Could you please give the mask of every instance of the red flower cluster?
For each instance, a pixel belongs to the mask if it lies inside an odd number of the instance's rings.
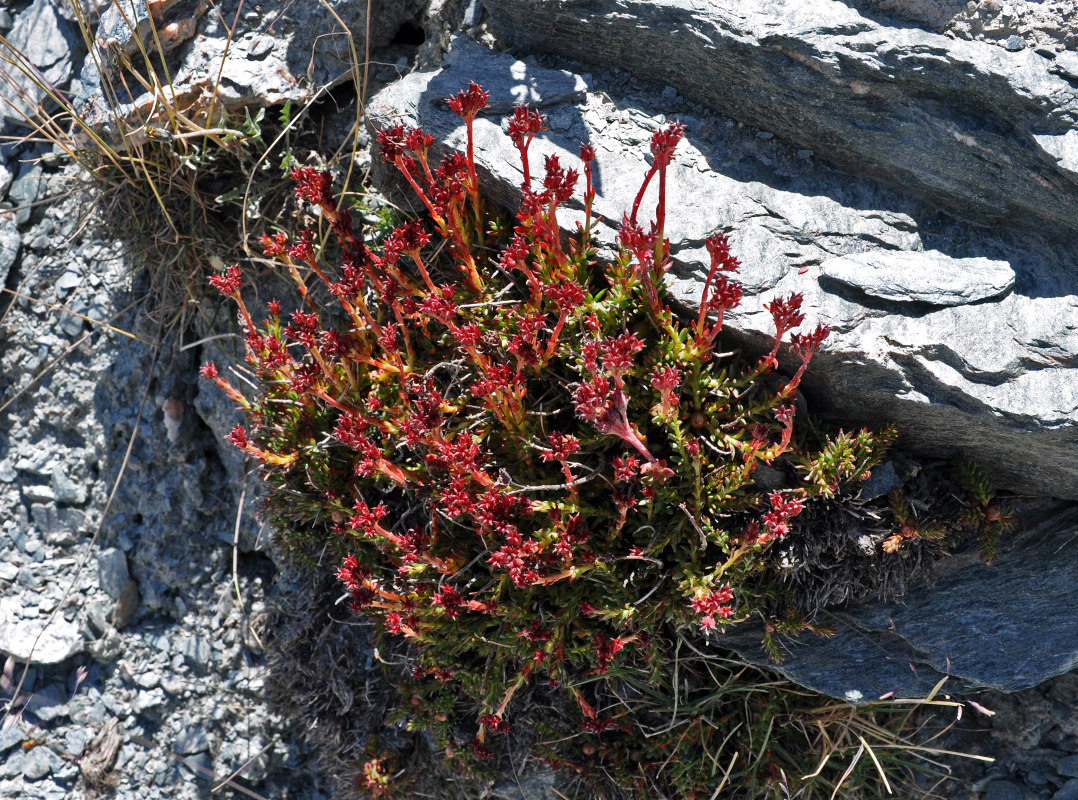
[[[699,617],[701,628],[707,631],[716,628],[716,617],[723,619],[729,619],[733,614],[733,607],[729,605],[733,598],[733,591],[728,583],[717,590],[697,589],[691,601],[691,607],[694,613]]]

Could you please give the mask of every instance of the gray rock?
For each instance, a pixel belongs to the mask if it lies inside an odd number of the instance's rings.
[[[979,228],[941,216],[871,180],[842,177],[820,164],[778,144],[769,164],[743,154],[758,152],[754,132],[721,125],[707,109],[685,107],[700,123],[682,142],[668,173],[668,208],[691,207],[693,214],[671,213],[666,223],[674,265],[666,277],[674,299],[691,310],[698,303],[708,260],[703,239],[716,231],[728,232],[739,259],[746,300],[727,315],[728,330],[753,351],[770,348],[774,328],[764,304],[777,295],[801,292],[809,327],[820,320],[834,329],[802,383],[811,408],[846,425],[897,426],[915,455],[940,458],[960,450],[983,465],[997,484],[1029,493],[1078,499],[1078,353],[1076,247],[1049,238],[1049,222],[1044,236]],[[549,153],[576,167],[579,141],[584,138],[597,149],[596,238],[603,256],[613,252],[617,222],[631,206],[644,171],[655,112],[642,98],[622,96],[618,85],[586,85],[579,75],[519,62],[458,37],[440,73],[413,73],[379,93],[367,106],[373,127],[417,120],[439,139],[439,151],[464,148],[463,126],[440,100],[476,79],[490,91],[493,108],[476,118],[476,153],[485,190],[502,206],[515,210],[521,173],[515,149],[501,127],[502,118],[517,100],[527,100],[551,116],[570,111],[577,118],[571,134],[546,133],[533,143],[532,165]],[[905,260],[940,271],[941,283],[934,295],[927,278],[906,287],[950,305],[890,303],[820,274],[819,266],[837,257],[868,253],[871,261]],[[558,219],[569,233],[581,217],[579,203],[569,203]],[[961,267],[977,267],[977,279],[962,289]],[[382,165],[375,178],[388,188],[393,180]],[[879,279],[864,280],[877,294],[887,290]],[[560,0],[545,7],[560,21]],[[779,119],[768,117],[768,128],[777,131]],[[665,42],[661,51],[680,49]],[[557,24],[573,27],[568,17]]]
[[[789,643],[789,659],[774,665],[761,650],[762,628],[737,625],[716,641],[719,646],[733,649],[743,657],[825,694],[858,702],[869,702],[893,690],[899,697],[923,697],[945,676],[950,677],[944,691],[958,693],[989,688],[1009,692],[1030,687],[1070,670],[1078,660],[1078,598],[1069,589],[1078,578],[1078,560],[1064,555],[1078,545],[1078,505],[1071,503],[1039,503],[1018,509],[1019,531],[1005,538],[999,560],[986,566],[975,552],[939,561],[931,591],[909,592],[901,604],[875,602],[825,614],[816,621],[838,630],[835,638],[823,639],[806,634]]]
[[[1006,262],[977,258],[956,259],[939,252],[870,251],[826,260],[819,265],[821,284],[829,279],[873,297],[892,302],[913,302],[939,306],[956,306],[995,298],[1013,289],[1015,273]]]
[[[164,705],[166,701],[166,697],[161,688],[155,688],[147,691],[141,691],[137,693],[132,703],[132,707],[136,714],[142,714],[159,708]]]
[[[184,755],[189,755],[206,751],[209,747],[209,740],[206,731],[200,726],[193,725],[180,732],[175,741],[175,751]]]
[[[180,648],[184,659],[187,663],[201,670],[205,669],[210,665],[213,652],[210,641],[204,636],[197,635],[184,638]]]
[[[64,504],[81,505],[86,501],[86,489],[84,484],[75,482],[70,479],[62,467],[58,465],[52,470],[52,487],[56,498],[56,502]]]
[[[118,599],[130,577],[128,568],[127,559],[124,553],[117,548],[107,548],[97,553],[98,573],[98,586],[113,599]]]
[[[21,730],[15,725],[0,728],[0,754],[4,753],[13,747],[21,743],[23,738]]]
[[[1053,794],[1051,800],[1078,800],[1078,779],[1073,779],[1068,781],[1057,791]]]
[[[9,197],[15,205],[15,221],[20,225],[27,223],[31,218],[34,204],[44,196],[46,184],[40,165],[36,164],[23,164],[20,169],[18,177],[14,180],[8,193]]]
[[[28,500],[40,503],[51,503],[56,499],[53,491],[49,486],[39,485],[41,486],[29,485],[22,488],[23,496]]]
[[[807,0],[793,6],[780,0],[722,0],[702,6],[692,0],[625,0],[614,15],[600,0],[486,0],[493,30],[509,43],[529,53],[550,53],[610,69],[616,67],[658,85],[672,85],[681,95],[803,147],[859,176],[872,176],[921,195],[965,217],[1058,231],[1078,229],[1072,210],[1078,186],[1074,167],[1050,168],[1032,134],[1064,134],[1072,125],[1078,103],[1073,86],[1049,71],[1050,63],[1030,51],[1011,53],[985,42],[958,41],[912,26],[889,26],[886,20],[863,15],[853,4]]]
[[[12,777],[21,774],[27,758],[27,752],[19,748],[10,753],[5,760],[0,761],[0,777]]]
[[[985,791],[984,800],[1025,800],[1025,794],[1020,786],[1009,781],[997,780],[988,783]]]
[[[52,772],[58,770],[64,766],[64,762],[49,748],[45,746],[37,746],[27,752],[22,768],[22,774],[24,778],[30,781],[40,780]]]
[[[21,242],[21,238],[18,232],[15,214],[9,211],[0,211],[0,283],[5,283],[11,268],[17,259]]]
[[[62,300],[82,283],[82,275],[76,270],[68,269],[57,281],[55,285],[56,293],[58,299]]]
[[[25,116],[34,116],[37,112],[39,103],[46,101],[47,93],[41,83],[62,89],[72,77],[73,60],[84,52],[75,26],[60,15],[51,0],[34,0],[30,7],[18,15],[7,38],[12,50],[22,54],[27,62],[41,74],[31,77],[31,66],[23,68],[9,67],[7,71],[11,79],[0,82],[0,94],[5,99],[0,104],[0,118],[16,124],[22,124]]]
[[[1059,775],[1072,778],[1078,778],[1078,755],[1071,755],[1063,758],[1057,763],[1056,768]]]
[[[1025,48],[1025,43],[1021,37],[1017,35],[1012,35],[1005,41],[1005,48],[1010,52],[1019,52]]]
[[[334,0],[328,3],[293,3],[269,15],[241,16],[232,32],[220,25],[217,13],[202,14],[206,0],[182,0],[186,38],[165,45],[177,105],[192,118],[205,116],[204,99],[213,97],[218,106],[243,118],[243,107],[309,102],[320,88],[351,79],[352,61],[349,32],[359,53],[364,52],[364,34],[369,29],[371,46],[390,43],[403,22],[418,20],[425,4],[420,0],[376,0],[371,5],[371,20],[366,20],[368,3],[351,0]],[[117,138],[116,120],[117,116],[136,142],[146,138],[142,122],[168,128],[168,119],[149,91],[130,96],[101,45],[113,39],[117,48],[133,53],[150,44],[149,15],[142,0],[134,0],[134,25],[127,25],[120,15],[103,14],[96,38],[101,52],[86,60],[80,77],[81,89],[74,102],[78,115],[101,132]],[[106,99],[111,91],[120,99],[115,114]],[[103,76],[96,64],[106,65]]]
[[[904,484],[897,474],[893,463],[889,459],[871,470],[871,477],[862,484],[859,496],[861,500],[871,500],[888,494],[892,490],[900,487]]]
[[[60,663],[83,650],[83,642],[78,626],[58,615],[46,626],[46,618],[21,619],[19,601],[15,598],[0,598],[0,652],[37,665],[51,665]]]

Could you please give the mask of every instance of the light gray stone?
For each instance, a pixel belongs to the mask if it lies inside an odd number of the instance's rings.
[[[681,95],[782,138],[860,176],[873,176],[969,218],[1064,231],[1078,231],[1078,220],[1071,211],[1078,193],[1078,176],[1070,169],[1047,166],[1032,134],[1064,132],[1073,126],[1078,103],[1073,85],[1048,70],[1052,64],[1031,51],[1009,52],[991,43],[955,40],[931,31],[864,14],[851,3],[834,0],[719,0],[705,4],[689,0],[625,0],[613,14],[602,0],[486,0],[493,30],[509,43],[529,53],[550,53],[610,69],[619,67],[644,80],[674,87]]]
[[[180,732],[175,743],[175,751],[181,754],[188,755],[203,752],[209,748],[209,740],[206,731],[200,726],[193,725]]]
[[[81,46],[76,27],[61,15],[50,0],[34,0],[30,7],[20,13],[7,37],[11,50],[25,57],[22,68],[9,65],[7,72],[12,81],[0,81],[0,94],[4,99],[0,104],[0,118],[16,124],[22,124],[25,116],[35,116],[39,104],[47,100],[46,86],[51,85],[61,90],[72,77],[73,59],[85,51]]]
[[[35,665],[52,665],[61,663],[82,650],[84,644],[77,626],[58,615],[46,626],[46,618],[23,619],[20,614],[19,600],[13,598],[0,598],[0,652]]]
[[[1015,276],[1008,263],[984,258],[954,258],[938,252],[871,251],[825,260],[819,267],[821,283],[831,280],[864,293],[869,296],[891,302],[910,302],[941,306],[956,306],[995,298],[1013,289]]]
[[[98,586],[113,599],[118,599],[125,585],[130,578],[126,556],[119,548],[107,548],[97,553],[98,573]]]
[[[28,751],[22,767],[22,776],[29,781],[36,781],[61,768],[65,763],[51,749],[45,746],[37,746]]]
[[[71,480],[61,466],[57,465],[52,472],[52,486],[56,501],[63,504],[82,505],[86,499],[86,490],[85,485]]]

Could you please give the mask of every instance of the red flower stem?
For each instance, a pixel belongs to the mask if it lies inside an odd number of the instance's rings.
[[[630,218],[631,223],[636,224],[638,211],[645,192],[652,178],[657,170],[656,166],[653,164],[646,175],[638,192],[634,201]]]
[[[545,365],[553,356],[556,349],[559,337],[569,316],[569,310],[561,310],[559,318],[551,335],[545,351],[542,363]]]
[[[398,155],[393,161],[427,208],[432,220],[439,229],[444,235],[447,229],[445,221],[441,215],[436,212],[435,208],[423,190],[419,186],[404,165],[402,157]]]
[[[432,293],[436,291],[435,285],[430,277],[425,265],[422,260],[420,251],[418,249],[408,252],[416,265],[428,289]]]

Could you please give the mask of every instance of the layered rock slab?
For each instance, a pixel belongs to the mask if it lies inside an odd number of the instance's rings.
[[[496,32],[526,54],[548,53],[608,68],[621,68],[645,80],[671,86],[685,96],[750,125],[763,128],[858,175],[873,176],[973,220],[1028,226],[1044,232],[1078,230],[1073,208],[1078,195],[1078,94],[1073,83],[1042,54],[1022,48],[1015,52],[984,42],[958,41],[901,20],[866,12],[840,0],[806,0],[794,4],[772,0],[623,0],[614,7],[598,0],[485,0]]]
[[[815,410],[829,412],[846,424],[898,425],[907,449],[934,457],[962,451],[982,464],[1002,487],[1064,498],[1078,498],[1078,287],[1078,247],[1026,232],[979,228],[869,179],[838,174],[803,150],[679,98],[674,90],[630,85],[623,74],[582,75],[491,52],[468,39],[458,37],[442,71],[412,74],[373,97],[367,111],[373,127],[417,121],[438,138],[441,151],[465,147],[464,124],[446,106],[443,99],[475,80],[490,90],[492,106],[476,121],[476,156],[484,190],[507,208],[516,209],[522,175],[517,153],[501,124],[515,102],[530,102],[545,112],[549,129],[533,143],[532,165],[551,153],[579,169],[578,144],[586,140],[596,149],[597,241],[611,253],[621,217],[631,207],[648,162],[648,141],[654,129],[676,117],[689,126],[669,173],[666,229],[674,263],[667,280],[675,300],[691,309],[698,302],[708,260],[703,239],[716,231],[727,232],[741,261],[746,298],[736,313],[728,313],[728,329],[749,347],[767,348],[774,328],[764,304],[777,295],[802,292],[809,326],[820,319],[835,330],[814,361],[804,385]],[[900,271],[909,285],[898,297],[873,264]],[[572,201],[558,219],[570,233],[582,214],[580,202]],[[651,188],[642,207],[650,209],[655,197]]]

